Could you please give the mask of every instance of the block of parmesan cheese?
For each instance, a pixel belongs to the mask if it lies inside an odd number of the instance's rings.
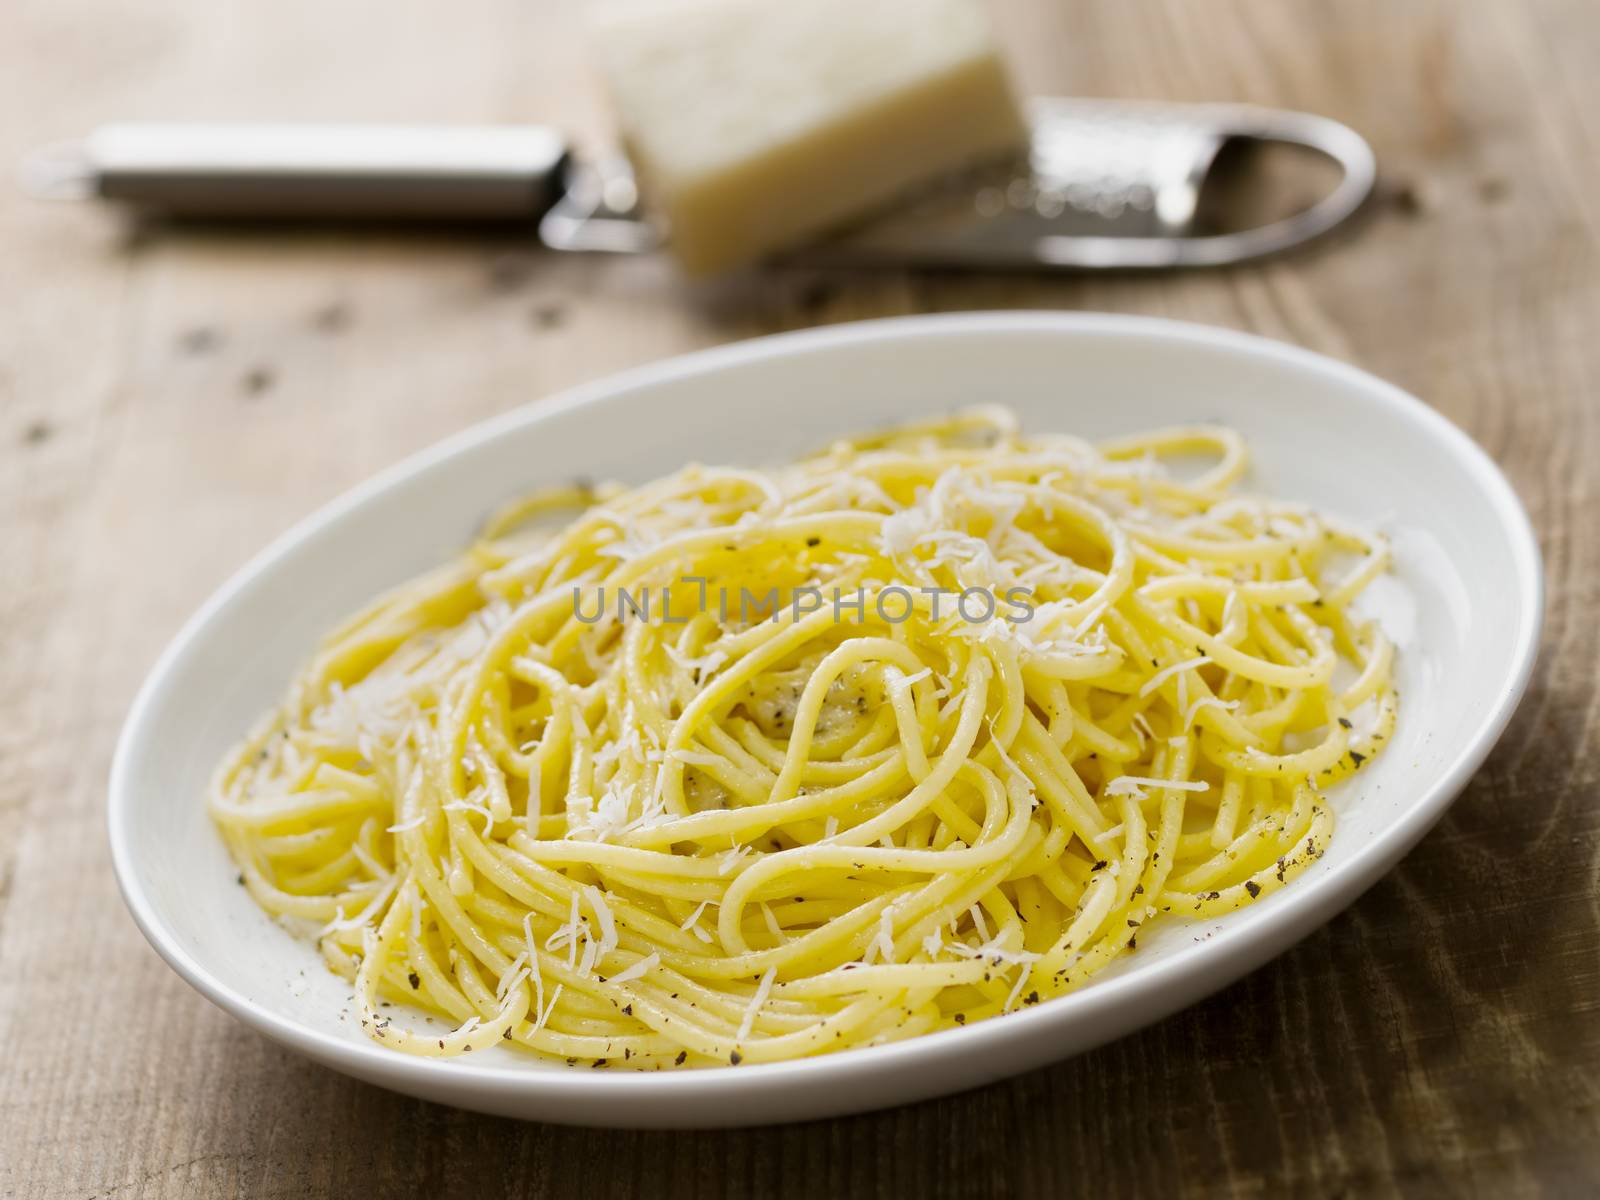
[[[615,0],[597,11],[594,26],[597,56],[611,92],[625,143],[648,199],[668,217],[673,252],[691,273],[709,273],[742,264],[802,242],[883,204],[921,181],[1022,145],[1025,129],[979,0]]]

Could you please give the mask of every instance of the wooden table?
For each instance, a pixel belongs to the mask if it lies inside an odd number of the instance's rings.
[[[1083,1191],[1098,1195],[1592,1193],[1600,1177],[1600,621],[1600,46],[1600,14],[1590,0],[1457,3],[1381,0],[1005,0],[998,14],[1024,80],[1034,91],[1256,101],[1328,112],[1372,136],[1387,179],[1363,227],[1311,252],[1265,266],[1160,279],[769,275],[758,282],[686,290],[659,260],[556,261],[513,236],[178,233],[129,229],[97,211],[32,205],[0,187],[0,1196],[531,1194],[975,1194]],[[482,417],[633,363],[774,330],[909,311],[1008,307],[1141,311],[1256,330],[1353,361],[1414,391],[1471,432],[1505,467],[1529,506],[1547,557],[1550,619],[1533,689],[1492,759],[1439,827],[1371,894],[1291,953],[1200,1006],[1101,1050],[984,1091],[856,1119],[727,1134],[640,1134],[524,1126],[399,1098],[293,1058],[207,1005],[159,961],[124,914],[110,873],[102,818],[108,755],[135,686],[183,617],[265,540],[375,469]],[[573,7],[548,0],[214,4],[198,0],[9,0],[0,7],[0,160],[114,117],[556,120],[594,143],[606,125],[587,79]]]

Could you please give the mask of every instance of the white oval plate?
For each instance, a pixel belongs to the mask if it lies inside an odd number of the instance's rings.
[[[1534,659],[1543,608],[1540,557],[1525,514],[1500,471],[1464,434],[1417,400],[1358,370],[1309,353],[1234,332],[1134,317],[1016,313],[907,318],[836,327],[746,342],[632,371],[483,423],[390,469],[300,524],[245,567],[183,628],[142,687],[121,737],[110,780],[109,827],[115,868],[127,905],[149,940],[178,973],[219,1006],[278,1042],[358,1078],[413,1095],[494,1113],[568,1123],[657,1127],[735,1125],[813,1118],[906,1102],[984,1084],[1096,1046],[1190,1004],[1278,954],[1343,908],[1399,859],[1436,820],[1484,759],[1524,690]],[[641,482],[692,460],[752,464],[784,460],[840,434],[981,401],[1012,405],[1028,428],[1102,436],[1180,422],[1220,419],[1248,435],[1255,457],[1250,489],[1302,501],[1391,532],[1398,571],[1378,596],[1381,618],[1399,640],[1400,727],[1384,755],[1332,795],[1339,822],[1329,852],[1290,887],[1224,919],[1153,927],[1136,952],[1084,990],[1002,1018],[894,1044],[787,1063],[645,1074],[550,1067],[505,1048],[450,1061],[413,1058],[373,1044],[351,1023],[346,985],[251,902],[203,808],[203,787],[223,750],[268,708],[326,629],[379,592],[456,553],[489,509],[516,492],[579,475]]]

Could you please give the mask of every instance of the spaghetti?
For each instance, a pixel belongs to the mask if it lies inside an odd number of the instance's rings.
[[[691,466],[646,486],[548,489],[504,509],[460,560],[391,592],[331,635],[276,710],[219,767],[209,804],[251,894],[267,910],[313,933],[330,968],[352,980],[366,1032],[396,1050],[441,1057],[507,1043],[559,1061],[644,1068],[768,1062],[893,1040],[999,1015],[1075,989],[1131,949],[1149,921],[1231,911],[1281,887],[1325,850],[1334,819],[1322,792],[1382,747],[1396,720],[1389,642],[1350,603],[1388,562],[1383,542],[1304,508],[1235,494],[1248,457],[1240,437],[1220,427],[1171,429],[1094,446],[1067,436],[1022,437],[1007,412],[987,409],[835,445],[788,467],[759,471]]]

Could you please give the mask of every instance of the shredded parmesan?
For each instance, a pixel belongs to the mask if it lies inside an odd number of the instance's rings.
[[[776,969],[770,966],[763,975],[751,1000],[743,1015],[735,1040],[742,1043],[749,1036],[755,1021],[768,998],[775,978]]]
[[[1209,784],[1203,781],[1193,780],[1172,780],[1126,775],[1121,775],[1107,784],[1104,791],[1107,796],[1136,796],[1144,794],[1143,790],[1147,788],[1159,790],[1168,789],[1192,792],[1203,792],[1209,790]]]
[[[752,847],[747,844],[741,844],[730,849],[718,857],[717,875],[726,875],[746,856],[752,853]]]
[[[660,957],[658,953],[653,952],[646,956],[642,957],[626,968],[609,979],[609,983],[622,984],[643,977],[660,965]]]
[[[602,957],[616,948],[618,944],[618,935],[612,911],[603,894],[598,888],[592,885],[585,885],[583,889],[600,927],[599,951]]]
[[[1208,656],[1203,655],[1170,665],[1151,676],[1140,688],[1138,695],[1143,698],[1160,688],[1165,681],[1175,674],[1189,671],[1212,661]]]

